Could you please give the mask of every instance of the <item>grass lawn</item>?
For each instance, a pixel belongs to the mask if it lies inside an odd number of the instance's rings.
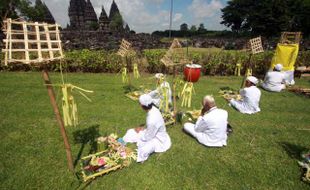
[[[286,91],[282,93],[270,93],[262,90],[261,107],[262,112],[254,115],[242,115],[227,105],[223,98],[219,97],[218,92],[220,87],[230,86],[237,89],[241,82],[241,77],[214,77],[204,76],[195,86],[196,94],[193,98],[193,107],[199,110],[202,97],[206,94],[214,94],[218,107],[225,109],[229,112],[229,121],[235,130],[229,138],[227,148],[209,148],[205,147],[183,132],[181,124],[167,128],[172,140],[172,148],[165,153],[151,155],[149,159],[142,164],[134,163],[129,167],[98,178],[88,185],[85,189],[238,189],[309,189],[309,185],[300,181],[300,171],[296,161],[299,157],[300,152],[310,148],[310,99]],[[2,72],[0,76],[0,177],[0,189],[77,189],[80,184],[75,175],[68,171],[64,147],[60,131],[55,119],[46,89],[43,84],[41,73],[10,73]],[[81,95],[75,94],[78,105],[80,124],[76,127],[67,127],[67,131],[70,141],[74,161],[92,151],[94,137],[98,135],[106,135],[117,132],[121,137],[127,130],[144,122],[146,114],[135,102],[124,96],[124,90],[121,83],[121,75],[107,74],[85,74],[79,73],[66,75],[69,82],[83,88],[96,91],[90,98],[94,101],[90,104]],[[149,88],[155,88],[153,79],[148,74],[137,80],[132,81],[135,86],[143,85]],[[297,85],[310,87],[310,83],[309,79],[297,79]],[[59,73],[51,73],[51,79],[53,83],[61,82]],[[62,99],[58,88],[56,91],[58,102]]]

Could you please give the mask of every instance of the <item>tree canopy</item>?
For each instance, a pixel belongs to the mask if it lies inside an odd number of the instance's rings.
[[[1,18],[0,22],[2,23],[4,18],[11,18],[16,19],[14,18],[22,17],[26,19],[27,20],[43,22],[43,21],[51,23],[55,22],[53,17],[45,4],[40,0],[36,0],[35,5],[36,6],[31,6],[31,2],[28,0],[4,0],[6,1],[0,3],[0,14]]]
[[[305,35],[309,35],[310,26],[310,22],[307,18],[310,14],[310,1],[308,0],[240,0],[230,0],[227,6],[222,9],[222,16],[223,20],[221,23],[228,27],[232,28],[232,31],[239,32],[249,31],[254,33],[267,36],[271,36],[276,35],[283,31],[302,31]]]

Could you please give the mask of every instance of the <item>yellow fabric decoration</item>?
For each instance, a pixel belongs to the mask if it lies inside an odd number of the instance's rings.
[[[128,83],[127,69],[128,68],[124,67],[122,69],[122,82],[124,83]]]
[[[89,101],[91,102],[90,98],[89,98],[82,92],[93,93],[93,91],[86,90],[79,87],[75,86],[71,84],[62,84],[61,87],[63,95],[62,102],[63,115],[64,123],[65,126],[75,126],[78,124],[78,120],[77,105],[72,94],[73,90],[75,89],[83,96]]]
[[[194,89],[193,84],[192,82],[186,82],[184,86],[181,94],[182,98],[182,102],[181,106],[191,107],[192,94],[193,92],[195,93]]]
[[[283,71],[294,71],[294,67],[298,54],[299,48],[299,44],[282,44],[278,43],[277,46],[276,50],[271,62],[271,69],[273,69],[275,65],[279,63],[283,65]]]
[[[136,64],[133,64],[133,70],[134,78],[139,78],[140,76],[138,68],[138,64],[134,63]]]
[[[169,111],[169,98],[168,94],[169,88],[167,87],[161,87],[160,89],[160,93],[163,97],[160,102],[160,107],[159,105],[160,110],[162,110],[165,112],[163,113],[168,113]]]
[[[242,64],[238,63],[236,65],[234,74],[238,76],[240,76],[241,65]]]

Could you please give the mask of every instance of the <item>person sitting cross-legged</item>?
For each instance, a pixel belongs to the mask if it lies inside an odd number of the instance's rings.
[[[236,109],[242,113],[249,114],[253,114],[259,112],[260,112],[259,103],[261,95],[261,91],[256,87],[257,82],[258,84],[258,80],[257,78],[253,76],[250,76],[246,78],[245,86],[246,87],[240,90],[240,94],[242,98],[241,100],[229,99],[230,98],[227,99],[232,107],[236,108]]]
[[[184,123],[184,131],[188,133],[194,137],[202,144],[206,146],[215,147],[221,147],[227,145],[227,126],[228,114],[225,110],[217,108],[213,96],[208,95],[203,98],[202,105],[203,103],[203,108],[201,111],[201,116],[199,116],[195,124],[191,123]]]
[[[146,128],[142,127],[138,127],[134,129],[129,129],[123,138],[125,142],[133,143],[137,143],[138,151],[137,162],[143,162],[148,159],[149,155],[154,152],[164,152],[168,150],[171,146],[171,140],[166,130],[165,123],[163,118],[159,110],[154,106],[152,98],[148,94],[144,94],[139,97],[139,102],[143,110],[147,111],[146,124]]]
[[[284,89],[286,88],[285,83],[285,74],[281,72],[282,68],[283,68],[282,64],[276,64],[273,70],[274,71],[271,71],[267,72],[263,82],[261,86],[266,90],[269,91],[275,92],[279,92]]]

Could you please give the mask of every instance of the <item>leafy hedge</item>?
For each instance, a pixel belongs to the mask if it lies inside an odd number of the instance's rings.
[[[108,72],[115,73],[119,72],[124,62],[120,56],[116,55],[115,51],[93,50],[83,49],[85,50],[76,50],[65,52],[65,58],[62,62],[62,66],[65,71],[72,72]],[[233,75],[237,64],[245,65],[248,61],[248,53],[242,51],[211,49],[194,49],[189,51],[188,55],[193,62],[202,65],[202,72],[206,75]],[[159,60],[164,56],[166,49],[154,49],[152,50],[144,50],[139,57],[144,57],[146,61],[142,62],[143,67],[139,69],[151,73],[167,71],[164,66]],[[252,57],[253,72],[256,75],[263,75],[269,68],[273,54],[273,51],[267,51]],[[4,53],[0,54],[1,62],[0,70],[17,71],[42,70],[41,66],[32,66],[20,64],[11,64],[8,66],[3,66]],[[300,65],[310,66],[310,51],[301,51],[297,59],[296,66],[302,66]],[[60,71],[59,61],[55,61],[55,64],[49,64],[48,69],[52,71]],[[129,71],[131,68],[131,64],[138,61],[130,56],[127,60]],[[244,73],[244,68],[243,66],[240,73]]]

